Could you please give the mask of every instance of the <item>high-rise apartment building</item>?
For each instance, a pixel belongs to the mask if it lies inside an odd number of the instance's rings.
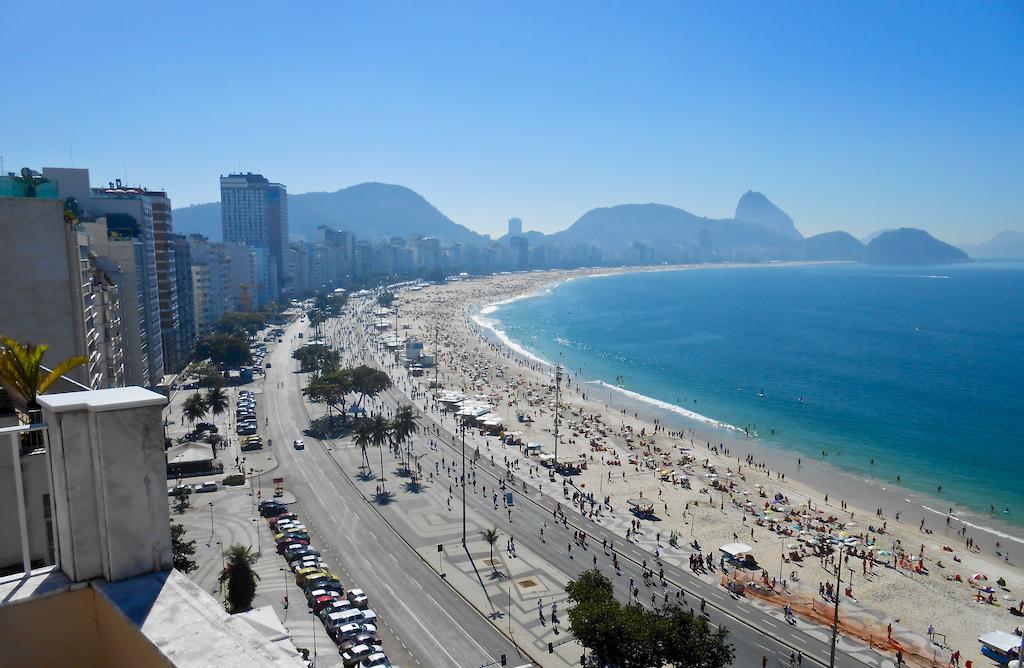
[[[44,363],[53,364],[72,356],[84,356],[88,363],[69,371],[68,377],[93,389],[124,385],[124,358],[121,338],[119,293],[108,270],[97,257],[90,237],[75,220],[65,217],[65,204],[59,196],[59,184],[54,180],[38,188],[35,196],[27,197],[23,188],[11,176],[0,176],[0,247],[17,250],[8,254],[0,267],[0,333],[21,342],[48,345]]]
[[[99,255],[115,253],[113,258],[129,281],[118,284],[122,313],[122,329],[124,337],[127,383],[155,387],[163,384],[164,368],[163,338],[160,303],[160,279],[158,271],[153,201],[145,189],[124,186],[118,181],[105,187],[93,188],[89,185],[89,172],[85,169],[59,168],[43,168],[43,176],[57,183],[60,198],[73,197],[82,209],[84,221],[105,221],[105,238],[96,235],[99,230],[93,222],[91,243]],[[170,278],[166,272],[163,277],[165,282]]]
[[[522,220],[518,218],[510,218],[508,221],[508,234],[510,237],[521,236],[523,231],[522,228]]]
[[[267,287],[269,301],[276,301],[279,297],[279,292],[284,280],[288,247],[288,224],[287,191],[284,185],[271,182],[259,174],[245,173],[220,177],[223,242],[244,244],[250,247],[267,249],[269,258],[266,275],[260,279]]]
[[[223,245],[209,242],[207,238],[197,234],[189,236],[189,242],[192,261],[191,268],[191,275],[193,294],[195,336],[205,336],[217,321],[232,308],[231,277],[230,260],[224,251]]]
[[[178,296],[177,263],[174,256],[174,248],[171,200],[167,196],[166,192],[146,190],[145,194],[152,204],[159,307],[165,372],[172,373],[181,369],[183,359],[179,339],[181,310],[188,305],[182,303]]]
[[[176,289],[179,309],[179,325],[176,337],[176,343],[178,350],[179,363],[184,365],[191,356],[195,337],[195,307],[193,297],[191,248],[187,236],[176,234],[171,237],[174,252]]]

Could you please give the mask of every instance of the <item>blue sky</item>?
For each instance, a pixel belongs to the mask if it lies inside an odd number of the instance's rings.
[[[243,168],[287,184],[291,193],[335,189],[364,181],[382,181],[411,186],[454,220],[482,232],[502,233],[508,216],[520,216],[526,228],[552,231],[565,227],[590,208],[629,202],[663,202],[709,217],[731,217],[738,197],[747,189],[760,190],[791,215],[805,234],[844,228],[858,235],[885,227],[918,225],[949,241],[980,241],[1000,229],[1024,229],[1024,4],[1019,2],[563,3],[180,3],[45,3],[5,3],[0,29],[3,70],[0,147],[7,168],[69,165],[89,168],[96,183],[127,176],[129,182],[167,189],[176,206],[218,199],[218,175]]]

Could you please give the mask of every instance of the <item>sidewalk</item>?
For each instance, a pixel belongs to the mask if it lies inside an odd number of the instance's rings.
[[[488,544],[476,533],[464,549],[459,541],[442,545],[443,551],[438,553],[436,547],[418,548],[419,555],[475,608],[540,666],[554,668],[578,665],[583,649],[568,630],[568,605],[563,583],[569,580],[567,575],[555,570],[535,553],[518,547],[516,557],[503,548],[507,537],[503,534],[494,550],[492,563]],[[557,603],[558,610],[555,624],[551,620],[551,603]],[[554,654],[548,653],[548,643],[554,644]],[[545,620],[541,621],[539,609],[544,611]]]

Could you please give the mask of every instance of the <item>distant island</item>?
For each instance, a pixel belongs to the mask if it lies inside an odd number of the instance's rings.
[[[923,230],[911,228],[901,228],[884,232],[873,239],[867,244],[864,260],[870,264],[897,265],[938,264],[970,261],[969,256],[960,249],[936,239]]]
[[[521,233],[529,252],[517,268],[544,268],[573,266],[702,262],[762,262],[784,260],[822,260],[866,262],[876,264],[914,264],[970,261],[967,252],[936,239],[923,230],[907,228],[877,231],[862,241],[841,230],[804,238],[791,217],[760,192],[748,191],[739,198],[733,218],[707,218],[676,207],[657,203],[633,203],[590,209],[565,229],[551,234],[529,231]],[[510,236],[491,239],[451,220],[417,192],[399,185],[380,183],[363,183],[331,192],[288,194],[289,226],[291,235],[313,240],[320,226],[347,231],[371,243],[399,238],[436,237],[444,247],[464,246],[484,248],[494,244],[511,248]],[[197,233],[219,241],[221,234],[220,206],[218,202],[174,209],[175,230],[184,233]],[[993,248],[1024,249],[1024,234],[1006,232],[978,250],[989,251]]]

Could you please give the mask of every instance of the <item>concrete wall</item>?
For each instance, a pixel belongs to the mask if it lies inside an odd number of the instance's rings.
[[[40,396],[44,420],[49,429],[54,492],[53,501],[58,534],[59,562],[62,570],[75,582],[100,577],[112,581],[166,569],[172,566],[162,426],[162,408],[166,403],[166,397],[138,387]]]
[[[0,198],[0,248],[18,250],[7,254],[0,268],[0,333],[23,342],[44,343],[50,346],[43,362],[53,364],[74,355],[87,356],[82,310],[77,235],[63,222],[63,202],[54,199]],[[69,376],[82,383],[88,383],[88,369],[83,366],[70,372]]]

